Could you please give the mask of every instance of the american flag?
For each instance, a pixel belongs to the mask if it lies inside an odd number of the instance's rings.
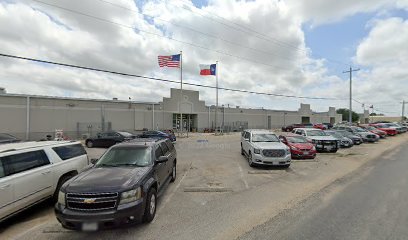
[[[179,68],[180,66],[180,54],[176,54],[178,55],[162,56],[158,56],[158,63],[160,67],[175,67]]]

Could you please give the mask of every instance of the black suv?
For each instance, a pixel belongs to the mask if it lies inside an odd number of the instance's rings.
[[[58,198],[58,202],[55,206],[55,213],[58,220],[65,228],[78,230],[91,231],[107,228],[115,227],[138,222],[150,222],[155,218],[157,200],[157,196],[161,194],[169,181],[173,182],[176,178],[176,150],[169,139],[135,139],[112,146],[105,152],[99,160],[92,160],[94,165],[85,170],[70,180],[61,187]]]

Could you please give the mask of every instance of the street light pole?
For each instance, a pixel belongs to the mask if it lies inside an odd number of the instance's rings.
[[[352,72],[361,70],[359,69],[352,69],[351,65],[350,68],[348,71],[343,71],[343,73],[349,73],[350,79],[350,87],[349,85],[350,90],[349,97],[349,123],[351,126],[352,122]]]

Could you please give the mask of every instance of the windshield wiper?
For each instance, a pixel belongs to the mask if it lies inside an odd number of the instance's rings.
[[[134,163],[121,163],[123,164],[118,164],[114,166],[133,166],[140,167],[144,167],[144,165],[142,165]]]
[[[118,165],[104,164],[98,164],[97,167],[115,167]]]

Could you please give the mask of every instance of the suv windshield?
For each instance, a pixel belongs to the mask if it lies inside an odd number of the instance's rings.
[[[354,128],[353,130],[357,132],[367,132],[367,131],[361,128]]]
[[[106,152],[95,165],[97,167],[107,167],[128,166],[132,166],[143,167],[149,165],[151,162],[151,153],[150,148],[146,147],[114,147]]]
[[[307,131],[307,135],[310,136],[328,136],[325,132],[317,130],[309,130],[311,131]]]
[[[252,142],[279,142],[279,141],[278,137],[274,134],[253,134],[252,138]]]

